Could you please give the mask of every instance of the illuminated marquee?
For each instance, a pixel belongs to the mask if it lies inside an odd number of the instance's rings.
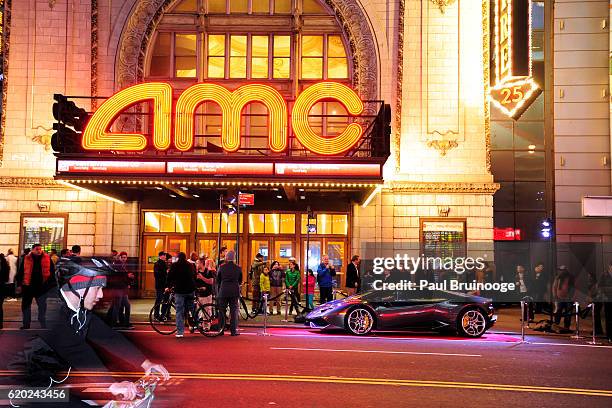
[[[259,102],[265,105],[269,113],[269,127],[268,142],[270,150],[277,153],[285,150],[288,144],[287,113],[287,105],[278,91],[268,85],[256,84],[248,84],[231,91],[219,85],[207,83],[200,83],[187,88],[177,100],[175,111],[174,146],[181,151],[188,151],[193,147],[195,112],[200,104],[207,101],[215,102],[220,106],[222,114],[222,127],[221,136],[223,149],[229,152],[236,152],[240,147],[241,112],[248,103]],[[135,85],[119,92],[104,102],[92,117],[83,134],[82,145],[84,149],[102,151],[138,151],[146,148],[147,140],[144,135],[112,132],[108,131],[115,118],[124,110],[134,104],[147,101],[153,101],[154,108],[153,145],[157,150],[167,150],[171,144],[172,106],[172,89],[169,84],[153,82]],[[363,103],[352,89],[342,84],[333,82],[322,82],[306,88],[295,101],[291,115],[293,131],[296,137],[305,148],[320,155],[337,155],[353,147],[363,134],[363,127],[356,123],[348,124],[340,134],[333,137],[315,134],[308,122],[308,116],[313,105],[322,100],[337,100],[345,106],[350,115],[357,116],[363,112],[364,107]]]
[[[494,59],[495,85],[490,89],[489,100],[505,114],[515,119],[519,118],[542,91],[532,78],[531,43],[531,16],[532,2],[523,0],[495,0],[495,50]]]

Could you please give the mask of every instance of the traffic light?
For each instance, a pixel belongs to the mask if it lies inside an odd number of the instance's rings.
[[[542,238],[547,239],[551,239],[551,238],[553,234],[553,223],[552,219],[548,218],[547,218],[543,220],[542,219],[540,226],[541,226],[540,231]]]
[[[81,145],[81,137],[87,123],[89,116],[86,110],[77,106],[73,101],[68,101],[66,96],[59,94],[54,94],[53,115],[56,121],[53,125],[53,129],[57,131],[51,137],[51,145],[54,151],[66,153],[74,153],[82,150]]]

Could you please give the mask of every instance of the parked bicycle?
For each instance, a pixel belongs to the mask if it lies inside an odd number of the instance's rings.
[[[225,316],[217,305],[213,303],[201,305],[197,302],[197,298],[194,297],[194,304],[192,308],[186,307],[184,318],[186,327],[193,333],[197,330],[203,335],[209,337],[216,337],[223,333],[225,326]],[[153,305],[149,314],[149,321],[152,328],[157,332],[163,335],[170,335],[176,333],[176,313],[174,292],[170,292],[162,302],[161,305]],[[159,317],[157,314],[159,309]]]

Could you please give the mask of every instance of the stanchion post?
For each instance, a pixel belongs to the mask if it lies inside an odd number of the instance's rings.
[[[259,334],[265,336],[266,336],[270,335],[267,332],[267,325],[268,305],[268,295],[267,293],[263,295],[264,309],[264,313],[263,332]]]
[[[521,307],[521,320],[520,318],[521,324],[521,342],[524,343],[525,341],[525,327],[524,323],[525,309],[525,301],[523,300],[522,299],[520,303]]]
[[[588,306],[591,308],[592,320],[592,341],[587,342],[588,344],[595,345],[601,344],[601,343],[596,341],[595,327],[596,327],[595,315],[594,310],[595,312],[595,305],[596,304],[592,303]]]
[[[579,308],[579,304],[578,302],[574,302],[575,311],[575,315],[576,329],[575,335],[571,336],[572,339],[581,339],[585,337],[581,336],[580,335],[580,323]]]
[[[284,293],[285,303],[285,315],[283,320],[281,321],[284,322],[288,322],[288,293],[290,289],[286,288],[285,289]]]

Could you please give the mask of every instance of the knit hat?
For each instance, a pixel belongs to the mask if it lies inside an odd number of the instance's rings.
[[[91,277],[80,275],[76,275],[69,279],[70,284],[74,290],[82,289],[86,289],[88,286],[93,287],[97,286],[101,287],[105,287],[107,282],[106,276],[102,275],[94,276],[93,279]],[[70,289],[67,282],[62,286],[62,290],[68,291]],[[89,283],[91,279],[91,285]]]

